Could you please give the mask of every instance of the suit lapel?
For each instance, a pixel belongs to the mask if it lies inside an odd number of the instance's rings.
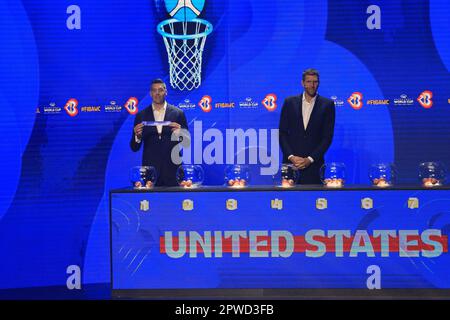
[[[147,109],[147,117],[145,117],[149,120],[147,121],[155,121],[155,118],[154,117],[152,105],[150,105]]]
[[[171,114],[172,110],[169,104],[167,104],[167,105],[164,117],[164,121],[169,121],[170,117],[170,112]]]
[[[303,106],[302,103],[303,99],[301,94],[299,97],[298,105],[300,105],[295,109],[298,111],[298,115],[297,117],[299,120],[299,124],[300,130],[301,132],[305,132],[303,121],[303,114],[302,110]]]

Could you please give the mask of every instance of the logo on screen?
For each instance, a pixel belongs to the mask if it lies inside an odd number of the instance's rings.
[[[283,209],[283,201],[279,199],[275,198],[277,199],[272,199],[271,202],[271,207],[272,209],[281,210]]]
[[[101,106],[84,106],[81,108],[81,112],[101,112]]]
[[[274,111],[277,107],[276,100],[277,102],[277,96],[274,94],[268,94],[262,101],[262,103],[267,110],[270,111]]]
[[[72,98],[68,100],[64,107],[65,110],[69,116],[73,117],[77,115],[78,113],[78,108],[77,110],[78,103],[77,99]]]
[[[336,107],[340,107],[344,105],[344,101],[341,99],[340,99],[336,96],[331,96],[331,98],[334,102]]]
[[[259,103],[255,101],[250,97],[245,98],[245,101],[243,101],[239,102],[239,107],[242,108],[257,108],[259,105]]]
[[[366,104],[369,105],[388,105],[390,104],[390,100],[388,99],[369,99],[371,100],[367,100]]]
[[[128,99],[124,106],[128,112],[132,115],[134,115],[138,113],[138,99],[134,97],[132,97]]]
[[[182,109],[195,109],[195,104],[190,101],[189,99],[185,99],[184,102],[178,104],[178,107]]]
[[[226,209],[232,211],[237,209],[238,205],[238,204],[237,200],[233,199],[227,199],[226,204]]]
[[[324,210],[328,208],[328,203],[326,198],[320,198],[316,199],[316,209],[320,210]]]
[[[421,106],[428,109],[429,108],[431,108],[433,104],[432,99],[433,95],[431,91],[427,90],[423,92],[422,92],[417,99]]]
[[[361,199],[361,208],[367,210],[372,209],[373,207],[373,199],[372,199],[368,197]]]
[[[414,100],[411,98],[410,98],[405,94],[401,94],[399,98],[394,99],[394,105],[399,106],[411,106],[414,104]]]
[[[62,108],[57,106],[55,102],[51,102],[47,105],[44,105],[43,108],[43,113],[46,114],[57,114],[62,112]]]
[[[233,108],[235,107],[235,103],[233,102],[218,102],[220,103],[215,103],[215,108]]]
[[[212,99],[210,96],[204,95],[198,104],[202,110],[202,111],[206,112],[210,112],[212,108]]]
[[[140,202],[140,210],[145,212],[150,210],[150,204],[148,200],[143,200],[141,201]]]
[[[183,199],[182,205],[182,209],[185,211],[192,211],[194,208],[194,202],[190,199],[185,199],[184,201]]]
[[[347,101],[353,109],[357,110],[361,109],[363,105],[363,100],[362,102],[363,96],[360,92],[354,92],[347,100]]]
[[[106,112],[121,112],[122,108],[123,107],[119,105],[118,106],[116,101],[110,101],[110,104],[104,106],[105,113]]]
[[[408,208],[411,209],[418,209],[419,207],[419,199],[414,197],[412,197],[408,199]]]

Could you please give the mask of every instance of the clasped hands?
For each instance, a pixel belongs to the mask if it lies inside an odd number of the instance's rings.
[[[304,169],[308,167],[311,163],[310,159],[306,157],[305,158],[297,156],[291,156],[289,160],[291,161],[294,166],[298,169]]]

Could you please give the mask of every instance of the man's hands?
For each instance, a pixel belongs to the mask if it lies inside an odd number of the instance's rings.
[[[139,139],[143,138],[142,137],[143,128],[144,126],[142,122],[138,124],[134,127],[134,132],[137,138]]]
[[[140,139],[142,138],[143,127],[144,127],[143,123],[141,122],[134,127],[134,132],[137,138]],[[171,127],[172,132],[178,133],[181,128],[181,125],[175,122],[171,122],[169,125],[169,127]]]
[[[307,158],[308,157],[304,158],[297,156],[293,156],[289,159],[297,169],[304,169],[308,167],[311,163],[311,161]]]
[[[170,128],[171,126],[172,134],[176,136],[174,137],[179,137],[181,132],[181,125],[175,122],[171,122],[169,125]]]
[[[176,131],[177,130],[181,129],[181,125],[175,122],[171,122],[169,125],[171,128],[172,132]]]

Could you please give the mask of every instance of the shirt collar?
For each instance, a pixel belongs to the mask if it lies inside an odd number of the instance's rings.
[[[165,101],[163,108],[160,110],[158,111],[161,112],[165,112],[167,107],[167,101]],[[152,102],[152,110],[155,111],[157,110],[155,108]]]
[[[314,104],[316,99],[318,95],[316,92],[316,95],[312,98],[311,103],[312,104]],[[302,101],[306,101],[305,94],[304,92],[302,95]]]

